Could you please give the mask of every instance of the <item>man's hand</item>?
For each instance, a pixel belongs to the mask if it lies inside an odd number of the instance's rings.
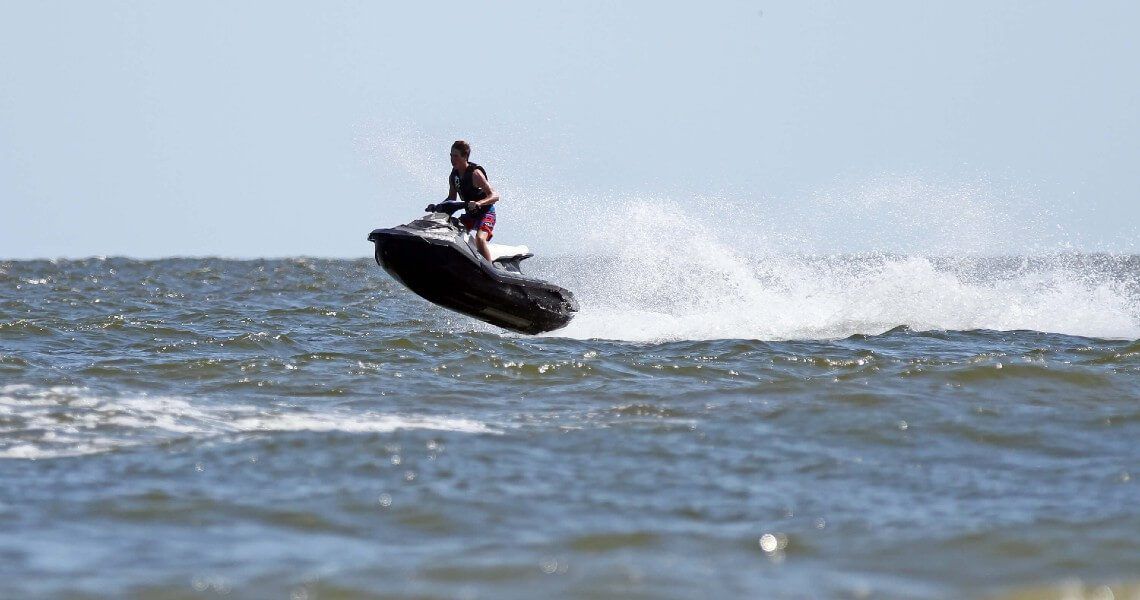
[[[474,201],[469,201],[466,205],[466,210],[469,212],[475,212],[480,208],[478,203]]]

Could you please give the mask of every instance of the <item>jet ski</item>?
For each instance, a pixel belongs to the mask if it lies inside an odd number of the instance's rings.
[[[477,251],[472,237],[452,214],[465,207],[463,202],[450,201],[428,206],[429,214],[404,225],[371,231],[367,239],[375,244],[375,260],[383,269],[413,292],[431,302],[508,330],[528,334],[547,332],[566,326],[580,308],[572,293],[565,288],[522,274],[520,262],[533,256],[525,246],[489,245],[493,260],[489,262]]]

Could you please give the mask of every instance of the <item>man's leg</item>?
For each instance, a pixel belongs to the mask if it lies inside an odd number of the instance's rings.
[[[490,234],[484,230],[479,230],[476,237],[476,245],[479,252],[490,262],[492,259],[488,244],[488,238]]]

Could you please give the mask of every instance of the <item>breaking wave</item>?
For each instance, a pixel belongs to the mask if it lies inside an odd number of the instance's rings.
[[[383,433],[411,429],[479,433],[499,433],[494,427],[476,420],[415,414],[387,414],[371,411],[324,410],[308,412],[298,408],[262,408],[246,405],[213,405],[176,397],[148,396],[102,397],[85,388],[66,386],[43,388],[25,384],[0,386],[0,458],[35,459],[94,454],[146,444],[160,443],[183,438],[202,438],[237,433],[311,431],[358,433]]]

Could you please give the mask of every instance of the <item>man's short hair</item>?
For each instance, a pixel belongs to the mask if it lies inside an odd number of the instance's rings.
[[[466,141],[458,140],[453,143],[451,150],[458,150],[463,157],[464,158],[469,158],[471,151],[471,146]]]

